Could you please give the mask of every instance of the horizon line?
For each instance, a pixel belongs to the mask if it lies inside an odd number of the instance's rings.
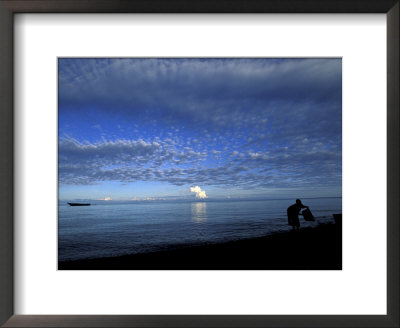
[[[226,201],[249,200],[247,201],[256,200],[289,200],[296,199],[295,197],[275,198],[253,197],[231,197],[227,198],[221,197],[216,197],[212,198],[208,197],[202,199],[178,197],[172,196],[168,196],[164,197],[150,197],[142,199],[111,199],[107,200],[103,199],[78,198],[74,199],[58,199],[59,202],[78,201],[91,201],[106,202],[104,203],[111,202],[143,202],[166,201],[174,201],[181,200],[179,201],[198,202],[214,201],[217,200],[222,201]],[[342,198],[342,196],[323,196],[319,197],[297,197],[297,198],[304,199],[314,199],[337,198]]]

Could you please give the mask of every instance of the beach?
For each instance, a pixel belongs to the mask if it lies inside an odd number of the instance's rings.
[[[58,263],[58,270],[342,270],[342,230],[341,225],[331,224],[321,224],[312,228],[302,228],[298,230],[283,232],[265,236],[221,243],[213,243],[196,246],[182,246],[166,250],[128,255],[69,261],[62,261]]]

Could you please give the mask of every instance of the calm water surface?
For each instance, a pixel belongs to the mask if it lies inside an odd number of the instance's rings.
[[[178,202],[156,201],[125,203],[105,202],[86,207],[71,207],[65,202],[59,202],[58,240],[59,261],[114,256],[152,251],[190,244],[203,244],[261,236],[289,230],[287,223],[286,210],[295,201],[287,200],[259,200],[257,201],[218,201],[196,202]],[[316,218],[316,222],[305,222],[300,215],[301,227],[315,226],[321,223],[333,222],[332,213],[341,213],[342,198],[322,198],[320,199],[304,199],[303,203],[309,206]]]

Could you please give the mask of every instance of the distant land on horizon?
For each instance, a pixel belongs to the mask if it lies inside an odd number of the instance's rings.
[[[159,198],[137,199],[124,200],[112,199],[107,200],[101,199],[60,199],[59,202],[88,202],[115,203],[124,203],[147,202],[183,202],[187,203],[196,202],[216,202],[233,201],[231,202],[240,201],[275,201],[282,200],[295,201],[295,198],[291,197],[285,198],[261,198],[263,197],[255,198],[230,198],[207,198],[203,199],[189,198],[184,198],[167,197],[163,198]],[[301,197],[302,200],[313,199],[323,199],[338,198],[342,198],[342,196],[325,196],[321,197]]]

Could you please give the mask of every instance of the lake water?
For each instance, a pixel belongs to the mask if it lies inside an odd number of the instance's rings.
[[[286,211],[287,207],[294,203],[294,200],[249,200],[244,201],[215,201],[193,202],[153,201],[142,202],[118,203],[113,202],[95,203],[86,207],[71,207],[65,202],[59,202],[58,239],[59,261],[104,257],[146,252],[187,245],[211,243],[254,237],[290,230],[291,228],[287,223]],[[305,222],[300,215],[301,227],[311,227],[323,223],[333,222],[332,214],[341,212],[342,198],[321,198],[319,199],[303,199],[303,204],[308,205],[316,218],[316,222]]]

